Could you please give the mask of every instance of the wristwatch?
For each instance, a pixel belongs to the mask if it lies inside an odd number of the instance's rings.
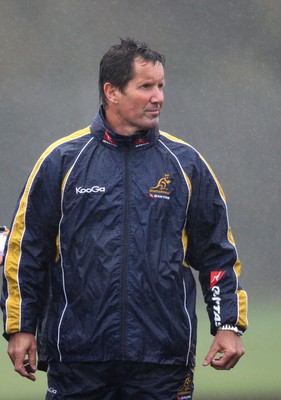
[[[218,327],[218,331],[232,331],[238,335],[238,336],[242,336],[243,335],[243,331],[236,326],[229,324],[225,324]]]

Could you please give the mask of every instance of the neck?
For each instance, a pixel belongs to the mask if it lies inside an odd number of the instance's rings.
[[[112,112],[108,109],[107,108],[104,112],[105,119],[107,123],[113,131],[120,135],[125,136],[132,136],[140,132],[138,131],[140,130],[136,130],[135,127],[131,127],[128,125],[125,126],[119,119],[117,114],[113,112]]]

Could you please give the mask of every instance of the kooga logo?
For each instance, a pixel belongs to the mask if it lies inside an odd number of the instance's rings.
[[[105,187],[95,186],[93,186],[90,188],[76,187],[76,194],[95,193],[104,192],[105,192]]]

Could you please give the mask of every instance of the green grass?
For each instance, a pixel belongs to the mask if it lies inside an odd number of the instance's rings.
[[[198,309],[199,329],[197,355],[197,366],[195,376],[195,391],[194,400],[276,400],[281,399],[280,355],[281,322],[280,301],[273,301],[269,303],[267,298],[267,307],[256,304],[251,306],[249,314],[250,326],[243,339],[247,352],[234,369],[230,371],[216,371],[209,367],[201,367],[203,360],[209,349],[212,339],[209,333],[209,326],[206,313],[200,299],[201,304]],[[37,372],[37,381],[33,383],[21,377],[15,372],[7,354],[7,343],[1,336],[0,341],[0,375],[1,379],[0,400],[40,400],[45,398],[46,386],[46,374],[42,372]]]
[[[280,300],[265,298],[263,305],[257,303],[252,305],[250,302],[249,317],[249,328],[243,337],[243,342],[245,346],[246,352],[234,369],[227,371],[217,371],[210,367],[201,367],[204,357],[207,353],[212,340],[208,335],[208,321],[202,308],[198,309],[199,330],[198,335],[197,358],[197,365],[195,377],[195,382],[196,388],[194,400],[220,400],[224,399],[231,400],[281,400],[281,380],[280,367],[281,347],[280,343],[281,335],[281,315]]]

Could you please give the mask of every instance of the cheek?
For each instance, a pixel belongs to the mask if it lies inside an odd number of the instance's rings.
[[[136,97],[131,97],[121,104],[120,107],[123,112],[124,115],[127,115],[127,117],[134,118],[141,117],[146,107],[149,102],[149,97],[147,96],[140,96]]]
[[[134,99],[136,100],[132,100],[127,106],[128,113],[129,111],[131,115],[136,115],[134,116],[140,115],[142,114],[144,109],[145,109],[147,102],[145,99]]]
[[[147,106],[150,102],[150,97],[148,96],[143,96],[137,100],[136,101],[135,105],[137,110],[141,113]]]

